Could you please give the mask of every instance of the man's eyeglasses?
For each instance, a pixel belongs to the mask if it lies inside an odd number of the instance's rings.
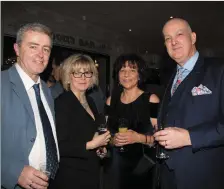
[[[91,78],[93,74],[93,72],[73,72],[73,76],[76,78],[81,78],[83,74],[85,77],[86,78]]]

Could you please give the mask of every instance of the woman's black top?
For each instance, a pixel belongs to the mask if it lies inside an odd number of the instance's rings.
[[[94,115],[95,119],[93,119],[80,103],[76,96],[70,91],[68,91],[60,95],[55,101],[55,106],[56,128],[58,140],[60,156],[60,160],[59,169],[56,176],[55,180],[50,184],[50,189],[73,189],[71,188],[80,189],[99,189],[99,183],[100,159],[96,154],[96,150],[86,150],[86,142],[91,141],[96,131],[97,131],[99,116],[96,106],[91,97],[87,97],[88,104]]]
[[[133,171],[143,154],[142,149],[142,144],[137,143],[124,146],[126,152],[120,152],[119,147],[111,146],[111,157],[106,161],[105,166],[105,182],[104,180],[105,189],[127,189],[136,188],[140,189],[148,186],[149,189],[152,183],[151,179],[152,177],[152,172],[148,172],[147,174],[137,176],[132,174]],[[128,120],[128,129],[131,129],[139,133],[151,135],[153,134],[153,128],[151,124],[150,118],[156,118],[158,110],[158,103],[150,103],[149,100],[150,93],[143,93],[134,101],[128,104],[125,104],[120,101],[120,97],[116,99],[111,98],[111,106],[106,106],[106,112],[109,116],[109,128],[113,136],[118,131],[119,119],[124,118]]]

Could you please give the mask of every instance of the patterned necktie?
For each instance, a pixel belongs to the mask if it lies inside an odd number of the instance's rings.
[[[34,84],[33,86],[35,93],[38,106],[42,124],[45,141],[46,149],[46,171],[49,171],[51,174],[50,178],[54,179],[56,173],[58,168],[58,162],[56,145],[53,134],[52,130],[51,125],[44,107],[41,99],[40,92],[39,84]]]
[[[178,67],[177,74],[177,79],[174,85],[173,84],[172,93],[171,91],[172,97],[178,87],[182,81],[183,80],[182,76],[184,69],[185,68],[180,67],[179,69]]]

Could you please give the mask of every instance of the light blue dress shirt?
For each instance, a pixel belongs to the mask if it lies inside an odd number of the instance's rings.
[[[180,69],[181,69],[182,77],[182,81],[186,78],[188,74],[192,71],[197,61],[199,56],[199,52],[197,50],[196,53],[184,64],[185,65],[181,67],[180,65],[177,65],[177,70]],[[171,90],[171,94],[172,96],[172,92],[174,85],[177,81],[177,73],[176,75],[173,82]]]

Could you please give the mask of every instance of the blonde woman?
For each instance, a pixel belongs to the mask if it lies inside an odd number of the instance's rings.
[[[96,149],[107,144],[110,138],[110,134],[109,131],[101,135],[96,135],[97,127],[97,121],[99,117],[96,106],[91,98],[85,95],[86,91],[94,85],[98,85],[98,73],[93,61],[89,56],[78,54],[71,56],[64,61],[61,71],[62,81],[63,86],[66,91],[55,100],[56,126],[57,131],[60,155],[60,166],[58,173],[54,182],[52,183],[51,188],[58,189],[69,189],[73,188],[80,189],[99,189],[99,158],[96,153]]]

